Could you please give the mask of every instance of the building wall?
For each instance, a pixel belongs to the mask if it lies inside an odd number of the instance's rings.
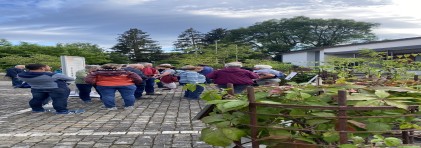
[[[315,55],[316,57],[315,51],[311,51],[307,52],[307,63],[308,61],[307,66],[315,66],[315,62],[316,60]]]
[[[283,54],[282,57],[283,62],[286,63],[288,62],[294,65],[303,66],[307,66],[308,61],[307,52],[296,52],[288,54]]]
[[[357,51],[363,49],[370,49],[387,48],[396,47],[409,46],[420,45],[421,41],[421,39],[413,39],[411,40],[395,41],[379,43],[366,44],[349,46],[335,47],[328,48],[323,52],[328,53],[342,52],[353,51]]]

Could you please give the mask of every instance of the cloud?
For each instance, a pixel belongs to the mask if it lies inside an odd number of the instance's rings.
[[[180,33],[188,28],[192,27],[204,33],[219,27],[231,29],[250,26],[255,23],[270,19],[287,18],[302,15],[317,18],[329,18],[352,19],[359,21],[379,22],[381,26],[374,31],[382,38],[400,38],[421,35],[420,27],[421,22],[420,9],[421,1],[417,0],[297,0],[266,0],[262,1],[254,0],[215,0],[209,1],[185,0],[79,0],[0,0],[0,38],[5,38],[12,41],[32,41],[49,43],[88,42],[98,44],[102,47],[108,48],[115,44],[117,36],[131,28],[138,28],[150,34],[152,39],[159,41],[162,47],[166,49],[172,49],[172,44]]]

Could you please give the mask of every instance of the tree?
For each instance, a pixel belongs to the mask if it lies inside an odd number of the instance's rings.
[[[202,33],[192,28],[190,28],[186,30],[179,35],[177,41],[173,43],[176,48],[175,51],[181,51],[184,53],[189,53],[193,52],[197,54],[198,51],[201,44],[202,46],[203,42],[203,37],[204,37]]]
[[[134,28],[132,28],[120,35],[117,39],[118,43],[111,49],[117,52],[123,54],[129,58],[132,62],[148,62],[155,61],[161,59],[159,55],[163,53],[162,52],[161,48],[157,43],[157,41],[152,40],[147,33],[142,31],[142,30]]]
[[[5,39],[0,39],[0,46],[12,46],[11,42],[10,42]]]
[[[68,43],[64,44],[57,44],[57,48],[62,49],[68,53],[65,55],[74,56],[80,56],[85,58],[87,64],[104,64],[110,62],[109,56],[105,53],[103,49],[98,46],[99,45],[88,43]]]
[[[221,40],[227,35],[228,31],[227,29],[221,28],[216,28],[218,29],[214,29],[209,32],[208,33],[204,35],[203,43],[206,45],[216,44],[215,43],[215,42]]]
[[[331,46],[357,40],[365,40],[367,41],[375,39],[375,35],[371,32],[373,28],[379,25],[375,23],[359,22],[353,20],[333,19],[313,19],[302,16],[291,18],[284,18],[279,20],[275,19],[257,23],[249,27],[231,30],[226,40],[231,41],[239,42],[250,45],[257,49],[262,49],[267,50],[268,53],[278,55],[281,53],[288,51],[293,47],[299,45],[309,45],[303,47],[316,47]]]

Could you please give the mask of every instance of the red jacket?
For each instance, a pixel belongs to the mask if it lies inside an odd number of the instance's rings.
[[[209,78],[214,80],[215,85],[216,84],[225,85],[228,83],[244,85],[249,85],[253,84],[253,79],[256,79],[260,77],[257,74],[250,71],[238,68],[223,68],[225,69],[214,71],[206,76]]]
[[[142,78],[138,75],[132,72],[127,71],[119,69],[102,69],[91,73],[85,78],[85,83],[101,86],[125,86],[137,84],[141,84],[142,80]]]

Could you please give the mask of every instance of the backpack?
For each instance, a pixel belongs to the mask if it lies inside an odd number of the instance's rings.
[[[152,69],[154,68],[148,67],[144,67],[146,68],[142,69],[143,73],[147,76],[151,76],[155,74],[156,70]]]

